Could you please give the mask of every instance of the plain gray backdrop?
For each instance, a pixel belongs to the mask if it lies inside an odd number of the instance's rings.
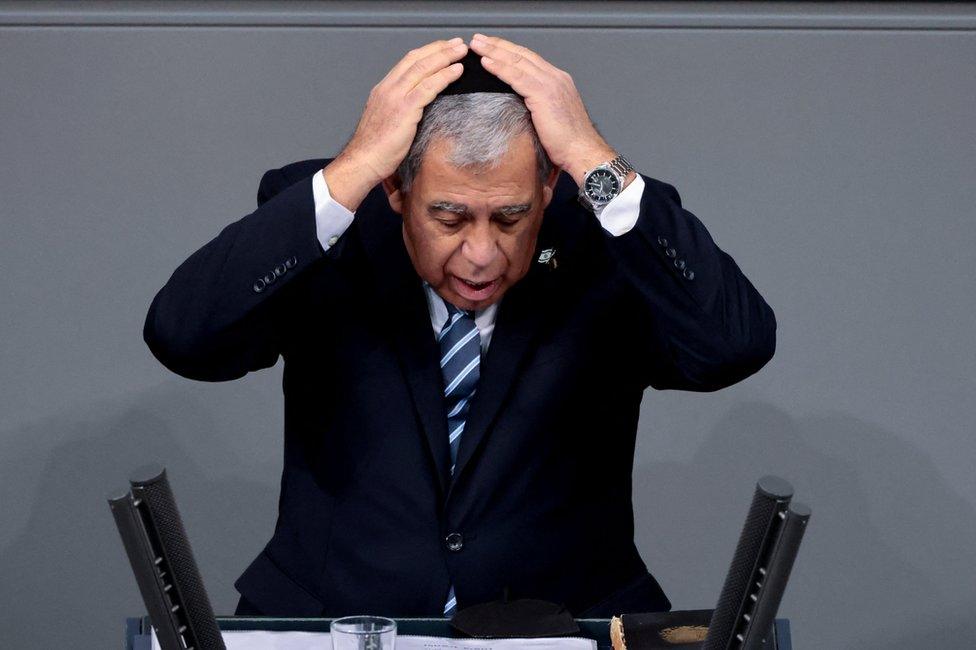
[[[777,355],[760,374],[714,395],[650,391],[645,395],[634,476],[638,547],[678,609],[714,607],[757,477],[772,472],[788,478],[815,511],[779,615],[792,619],[796,648],[961,648],[976,645],[976,462],[973,322],[976,317],[976,129],[976,10],[970,5],[897,4],[535,3],[20,3],[0,2],[0,379],[0,647],[111,648],[121,643],[123,618],[144,611],[104,497],[149,459],[166,465],[217,613],[231,613],[238,597],[231,584],[273,532],[281,462],[281,366],[226,384],[196,383],[171,374],[153,359],[140,337],[149,300],[181,261],[229,223],[252,211],[261,173],[296,160],[334,155],[351,134],[369,90],[408,49],[438,38],[484,31],[525,44],[573,75],[601,132],[644,173],[671,183],[773,306],[779,322]]]

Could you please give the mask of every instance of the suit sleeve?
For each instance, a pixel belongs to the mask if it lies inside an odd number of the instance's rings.
[[[683,208],[677,191],[670,185],[642,175],[645,185],[640,204],[640,213],[632,230],[615,237],[604,231],[604,239],[626,293],[631,297],[643,354],[637,356],[642,366],[638,373],[646,384],[655,388],[712,391],[731,385],[758,371],[774,355],[776,323],[773,311],[730,256],[717,246],[704,226],[693,214]]]
[[[281,353],[283,326],[293,288],[301,276],[327,256],[318,240],[312,186],[312,169],[324,161],[308,161],[265,173],[258,189],[258,209],[231,224],[181,264],[152,301],[144,326],[144,339],[155,357],[169,369],[188,378],[209,381],[220,381],[238,378],[250,371],[273,366]],[[328,253],[337,256],[340,245]]]

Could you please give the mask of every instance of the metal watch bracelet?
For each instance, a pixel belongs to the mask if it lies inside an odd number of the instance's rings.
[[[615,172],[625,179],[629,172],[636,170],[622,155],[618,155],[617,157],[607,163]]]

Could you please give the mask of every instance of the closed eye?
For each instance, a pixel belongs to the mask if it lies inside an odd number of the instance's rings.
[[[456,209],[450,209],[436,205],[431,205],[429,209],[430,216],[434,218],[440,224],[450,228],[456,228],[462,224],[466,217],[466,213]]]
[[[502,226],[507,227],[516,225],[521,219],[521,218],[529,213],[531,209],[531,204],[520,204],[502,207],[493,215],[493,219]]]

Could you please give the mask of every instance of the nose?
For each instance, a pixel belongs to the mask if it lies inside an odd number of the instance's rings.
[[[462,252],[467,261],[478,268],[486,268],[493,263],[499,251],[498,245],[489,225],[477,223],[473,226],[462,244]]]

